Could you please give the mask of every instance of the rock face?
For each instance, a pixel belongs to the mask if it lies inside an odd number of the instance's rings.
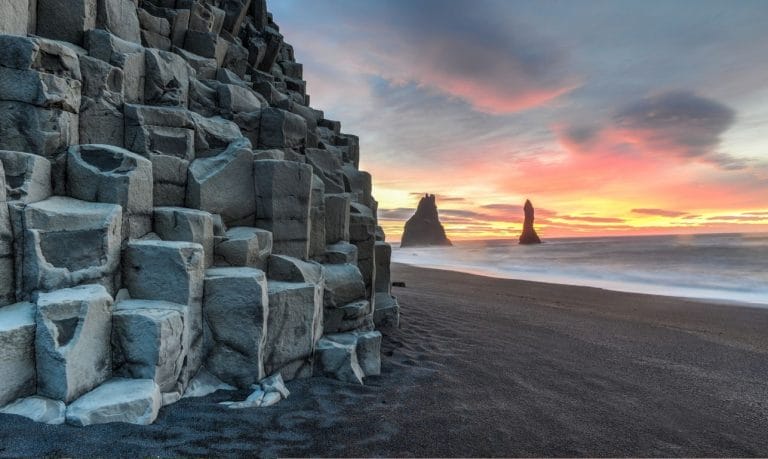
[[[522,233],[519,239],[519,243],[524,245],[537,244],[542,243],[533,226],[534,222],[534,209],[530,200],[526,200],[524,207],[524,212],[525,216]]]
[[[435,195],[426,194],[420,201],[414,215],[406,222],[401,242],[401,247],[436,246],[452,246],[451,242],[446,236],[445,231],[439,219]]]
[[[39,422],[85,425],[110,422],[152,423],[161,407],[187,396],[197,396],[224,389],[259,387],[252,400],[237,407],[269,406],[289,394],[282,381],[324,374],[356,383],[379,372],[381,336],[373,324],[396,325],[400,309],[389,288],[390,248],[378,224],[371,175],[359,169],[360,140],[311,106],[302,67],[261,0],[0,0],[0,412],[25,416]],[[438,218],[432,197],[432,212],[425,202],[419,218]]]

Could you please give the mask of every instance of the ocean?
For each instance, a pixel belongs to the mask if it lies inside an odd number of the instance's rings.
[[[394,242],[392,261],[421,267],[436,268],[495,277],[595,287],[619,291],[750,303],[768,307],[768,233],[745,233],[741,234],[719,234],[607,237],[561,238],[547,239],[543,244],[525,246],[517,244],[517,240],[494,240],[455,242],[454,247],[400,248]]]

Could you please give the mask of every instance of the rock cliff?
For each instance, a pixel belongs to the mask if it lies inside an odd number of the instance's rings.
[[[401,242],[401,247],[432,246],[452,246],[451,242],[446,236],[445,231],[439,219],[435,195],[426,194],[420,201],[414,215],[406,222]]]
[[[378,226],[370,174],[359,170],[359,137],[342,132],[341,125],[310,105],[303,69],[262,0],[0,0],[0,375],[0,409],[44,422],[81,425],[105,422],[153,423],[159,409],[185,396],[203,395],[219,388],[259,387],[249,400],[230,407],[265,406],[287,396],[281,381],[327,374],[356,383],[379,371],[379,325],[398,325],[400,307],[390,293],[389,248]]]
[[[524,219],[523,230],[519,238],[519,243],[525,245],[542,243],[534,228],[534,208],[530,200],[526,200],[524,207],[525,218]]]

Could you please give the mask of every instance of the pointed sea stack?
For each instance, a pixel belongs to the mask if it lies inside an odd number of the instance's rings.
[[[530,200],[526,200],[524,208],[525,217],[523,227],[523,231],[519,239],[519,244],[540,244],[541,241],[533,226],[534,220],[534,209]]]
[[[407,221],[405,225],[401,243],[401,247],[432,246],[451,246],[452,244],[446,236],[445,231],[439,220],[435,199],[435,195],[426,194],[420,201],[414,215]]]

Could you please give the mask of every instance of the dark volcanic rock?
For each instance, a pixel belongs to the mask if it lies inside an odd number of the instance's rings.
[[[519,244],[540,244],[541,241],[533,226],[534,220],[534,209],[530,201],[531,200],[526,200],[524,207],[525,218],[523,226],[523,231],[519,239]]]
[[[401,247],[426,246],[440,245],[445,246],[452,246],[451,242],[446,236],[444,229],[439,219],[434,195],[426,194],[420,201],[415,214],[406,222],[401,243]]]

